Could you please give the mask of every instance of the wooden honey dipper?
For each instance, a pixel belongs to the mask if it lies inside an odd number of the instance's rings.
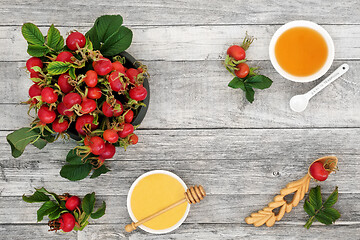
[[[204,189],[201,185],[197,186],[196,186],[188,188],[186,192],[184,194],[184,198],[173,204],[149,216],[135,223],[133,221],[132,223],[125,226],[125,230],[128,232],[132,232],[134,230],[139,226],[152,219],[180,205],[185,202],[187,202],[190,204],[192,204],[200,202],[206,195],[206,193]]]

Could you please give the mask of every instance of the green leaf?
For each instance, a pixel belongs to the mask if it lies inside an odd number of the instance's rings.
[[[27,127],[24,127],[13,132],[8,135],[7,136],[7,140],[11,147],[13,157],[17,158],[18,157],[24,152],[26,146],[31,143],[39,137],[39,133]]]
[[[338,212],[339,211],[335,209],[330,207],[331,208],[326,208],[322,210],[323,213],[333,221],[331,222],[334,222],[341,217],[341,214]]]
[[[91,40],[93,46],[93,50],[99,50],[100,48],[100,42],[96,31],[96,27],[94,26],[85,34],[86,38],[90,39],[90,42]]]
[[[44,203],[37,212],[37,222],[42,221],[44,216],[49,214],[59,209],[59,206],[55,203],[52,201],[48,201]]]
[[[232,88],[237,89],[239,88],[243,90],[244,91],[246,91],[245,86],[243,80],[237,77],[235,77],[229,82],[228,86]]]
[[[84,163],[86,164],[76,165],[70,165],[72,164],[64,165],[62,168],[60,172],[60,175],[64,178],[74,181],[80,180],[86,178],[89,174],[92,168],[92,165],[89,163]]]
[[[50,198],[45,194],[41,192],[37,191],[35,191],[33,195],[29,196],[27,196],[23,195],[22,198],[25,202],[31,203],[36,202],[45,202],[50,200]]]
[[[131,45],[133,34],[131,30],[123,26],[121,26],[117,32],[113,33],[110,37],[106,39],[104,43],[101,47],[100,50],[103,55],[108,56],[113,56],[118,54],[124,51]]]
[[[38,140],[33,143],[32,144],[39,149],[43,149],[47,144],[48,142],[44,139],[40,137]]]
[[[70,67],[69,71],[69,75],[72,79],[76,79],[75,68],[74,67]]]
[[[251,86],[255,88],[261,89],[265,89],[270,87],[272,84],[272,80],[269,78],[263,75],[256,75],[246,79],[245,82],[249,84]]]
[[[60,36],[60,39],[57,44],[55,48],[55,49],[57,52],[61,52],[61,51],[64,47],[64,40],[62,36]]]
[[[309,193],[309,203],[317,210],[319,210],[322,206],[322,198],[320,186],[318,186],[316,187],[311,189]]]
[[[52,75],[58,75],[62,74],[66,72],[70,69],[71,63],[65,62],[55,61],[50,63],[49,63],[47,67],[48,73]]]
[[[314,219],[316,218],[312,217],[311,218],[310,217],[304,226],[305,228],[309,229],[314,221]]]
[[[320,222],[327,225],[332,224],[332,219],[326,215],[323,211],[322,209],[320,212],[319,210],[319,213],[315,215],[315,218]]]
[[[328,208],[332,206],[337,202],[338,198],[338,187],[336,187],[334,191],[331,194],[325,201],[323,205],[326,208]]]
[[[102,206],[95,212],[91,214],[91,218],[96,219],[97,219],[101,217],[105,214],[106,206],[106,204],[103,200]]]
[[[121,26],[123,22],[123,18],[119,15],[104,15],[96,19],[94,26],[96,27],[97,36],[100,41],[101,42],[105,42],[106,39],[110,37],[113,33],[117,32],[118,30]]]
[[[309,200],[305,200],[304,205],[304,209],[306,213],[310,216],[314,216],[315,214],[315,210],[313,206],[307,201]]]
[[[59,199],[58,195],[52,192],[47,191],[43,186],[42,188],[36,189],[37,191],[51,195],[58,204],[60,205],[61,200]]]
[[[62,38],[60,34],[59,30],[54,27],[54,24],[52,24],[48,31],[47,36],[47,44],[48,46],[56,51],[57,51],[58,44],[61,38]]]
[[[50,216],[48,216],[50,220],[54,220],[59,218],[62,213],[68,212],[68,210],[63,209],[59,208],[58,209],[50,214],[48,215]]]
[[[95,178],[110,171],[110,169],[109,169],[103,164],[102,166],[94,170],[93,173],[90,178]]]
[[[93,211],[95,203],[95,192],[93,192],[93,193],[85,195],[85,197],[83,199],[82,204],[82,208],[84,212],[88,215],[90,215]]]
[[[76,150],[75,149],[71,149],[68,153],[66,157],[66,162],[70,163],[72,165],[79,165],[83,164],[81,157],[76,154]]]
[[[29,44],[28,47],[27,52],[30,56],[37,57],[41,57],[45,55],[49,52],[49,50],[46,46],[38,45]]]
[[[43,45],[45,42],[44,36],[43,36],[41,32],[37,26],[31,23],[24,23],[22,27],[22,34],[29,44],[39,45]]]
[[[251,104],[254,100],[254,96],[255,92],[254,92],[253,88],[246,83],[245,83],[244,87],[245,86],[246,94],[246,98]]]

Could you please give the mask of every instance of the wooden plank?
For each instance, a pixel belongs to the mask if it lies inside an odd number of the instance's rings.
[[[256,91],[254,104],[247,103],[243,91],[230,88],[226,86],[232,77],[218,61],[172,62],[162,62],[152,61],[147,63],[151,76],[150,80],[151,96],[148,113],[141,126],[143,128],[296,128],[303,127],[307,128],[314,127],[360,127],[360,111],[358,111],[358,103],[360,99],[357,77],[360,73],[360,61],[349,61],[350,69],[345,75],[330,85],[311,100],[307,109],[302,113],[296,113],[291,110],[288,103],[292,96],[306,92],[316,85],[319,81],[306,84],[293,83],[280,77],[272,67],[270,61],[250,62],[251,66],[261,66],[260,72],[272,78],[274,82],[270,89]],[[0,111],[4,114],[0,114],[0,130],[13,130],[27,125],[32,121],[27,115],[27,106],[15,105],[13,104],[28,100],[28,87],[32,84],[23,68],[24,63],[11,63],[1,62],[0,67],[0,83],[4,86],[0,90]],[[330,72],[340,65],[343,61],[336,61]],[[212,72],[202,70],[210,68]],[[17,121],[9,121],[9,119],[17,119]]]
[[[346,226],[326,226],[314,224],[309,231],[308,229],[301,227],[294,227],[294,225],[286,225],[276,226],[270,229],[266,227],[255,228],[255,227],[244,224],[183,224],[176,230],[170,233],[162,235],[149,234],[141,230],[131,233],[126,233],[118,224],[109,224],[105,225],[89,225],[86,230],[78,233],[79,240],[88,240],[105,239],[109,240],[116,239],[129,239],[133,240],[140,239],[154,240],[163,239],[180,239],[178,240],[189,239],[205,240],[212,239],[247,239],[251,240],[262,239],[266,240],[283,239],[291,239],[302,240],[311,239],[324,240],[333,239],[341,236],[342,239],[356,239],[360,238],[359,224],[357,224]]]
[[[49,227],[45,224],[20,225],[16,224],[1,224],[0,229],[1,239],[8,240],[31,240],[36,239],[69,240],[73,240],[78,239],[77,234],[79,233],[75,232],[66,233],[58,231],[57,233],[48,231]]]
[[[279,27],[278,25],[227,25],[225,26],[164,26],[148,27],[140,26],[132,27],[134,34],[133,42],[128,51],[139,60],[193,61],[198,60],[219,60],[224,58],[227,48],[234,43],[240,44],[245,36],[246,31],[257,38],[252,47],[247,51],[248,59],[255,60],[269,60],[268,47],[272,36]],[[335,55],[336,59],[359,59],[360,53],[360,29],[359,25],[326,25],[325,28],[333,38],[335,46]],[[0,28],[0,43],[2,47],[0,50],[0,61],[23,61],[28,59],[28,55],[26,51],[27,45],[21,34],[21,26],[4,26]],[[64,35],[69,31],[74,29],[74,27],[60,27],[59,30]],[[85,32],[89,30],[89,27],[76,27],[78,31]],[[41,27],[42,32],[46,34],[48,27]]]
[[[84,195],[95,190],[98,195],[126,195],[133,181],[143,173],[156,169],[162,169],[171,171],[177,174],[189,185],[201,184],[205,186],[209,194],[276,194],[288,182],[299,179],[305,174],[310,163],[317,158],[328,155],[336,155],[339,159],[339,173],[331,175],[328,180],[320,185],[332,188],[337,185],[341,193],[360,193],[360,185],[352,183],[360,182],[359,169],[360,156],[358,150],[360,142],[360,128],[354,129],[226,129],[204,130],[138,130],[140,141],[137,145],[128,148],[126,152],[119,149],[114,159],[105,163],[113,170],[96,180],[92,179],[86,179],[79,182],[71,182],[59,176],[59,171],[64,162],[66,154],[76,144],[58,142],[51,144],[41,151],[29,145],[23,156],[14,160],[10,155],[10,148],[5,139],[6,132],[0,132],[0,149],[3,153],[0,157],[0,191],[2,196],[19,196],[25,193],[29,194],[33,188],[43,186],[50,189],[54,189],[58,192],[66,192],[73,189]]]
[[[187,218],[186,223],[212,224],[213,223],[244,223],[245,217],[249,216],[252,212],[256,212],[266,206],[272,199],[274,195],[264,194],[235,194],[224,195],[209,195],[199,204],[193,205]],[[23,202],[20,196],[16,197],[0,197],[1,204],[0,213],[0,224],[8,223],[23,224],[36,224],[36,212],[42,203],[35,203],[31,204]],[[118,224],[121,230],[126,224],[131,222],[127,209],[126,202],[126,195],[120,195],[116,196],[113,195],[109,196],[96,196],[98,206],[104,200],[107,204],[106,213],[102,218],[94,220],[90,220],[90,224]],[[360,206],[356,204],[360,194],[348,194],[339,194],[339,200],[334,207],[340,211],[342,217],[335,223],[338,225],[344,225],[358,223],[360,224],[359,218]],[[302,206],[304,201],[301,201],[298,207],[294,208],[291,213],[286,214],[281,221],[276,223],[276,225],[293,224],[304,225],[308,217]],[[45,217],[41,223],[45,223],[49,220]],[[323,191],[333,190],[325,188]],[[326,198],[328,195],[323,194]]]
[[[355,0],[343,2],[335,1],[322,1],[321,4],[308,0],[299,2],[295,1],[280,2],[273,0],[266,1],[256,0],[244,3],[240,0],[233,1],[225,4],[221,1],[212,0],[197,2],[186,0],[181,0],[161,2],[155,1],[141,1],[137,0],[129,2],[118,1],[114,0],[107,1],[100,4],[94,0],[83,2],[80,1],[72,2],[71,7],[58,1],[51,0],[44,4],[40,1],[33,1],[29,2],[4,0],[0,9],[2,20],[1,25],[18,25],[23,22],[32,21],[38,24],[46,24],[53,23],[64,26],[91,25],[98,16],[106,14],[121,14],[124,18],[125,24],[140,25],[159,25],[230,24],[269,24],[267,23],[281,24],[296,19],[305,19],[314,21],[322,24],[333,23],[340,24],[359,23],[360,19],[358,14],[359,10],[359,6]]]

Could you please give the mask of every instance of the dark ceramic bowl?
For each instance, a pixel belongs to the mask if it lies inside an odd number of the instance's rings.
[[[140,125],[144,118],[147,112],[148,107],[150,98],[150,92],[148,78],[145,78],[144,81],[143,86],[146,88],[147,92],[147,96],[143,101],[143,103],[147,106],[140,106],[137,110],[134,115],[133,121],[130,123],[135,126]],[[140,64],[135,58],[125,51],[119,54],[126,59],[126,61],[124,65],[126,68],[136,68],[140,67]],[[75,128],[75,122],[73,122],[70,126],[67,132],[71,138],[77,141],[81,140],[81,138]]]

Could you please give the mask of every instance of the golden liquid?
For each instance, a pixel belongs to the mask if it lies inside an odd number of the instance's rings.
[[[185,189],[177,179],[165,174],[152,174],[140,180],[135,187],[131,196],[131,208],[133,213],[138,220],[140,220],[158,211],[163,209],[172,204],[184,198]],[[143,224],[145,226],[155,230],[166,229],[176,224],[184,215],[188,204],[186,202],[162,214]]]
[[[284,32],[278,39],[275,45],[275,56],[282,69],[286,71],[286,72],[295,76],[308,76],[314,74],[322,68],[326,61],[328,54],[328,48],[325,39],[316,31],[310,28],[304,27],[294,27]]]

